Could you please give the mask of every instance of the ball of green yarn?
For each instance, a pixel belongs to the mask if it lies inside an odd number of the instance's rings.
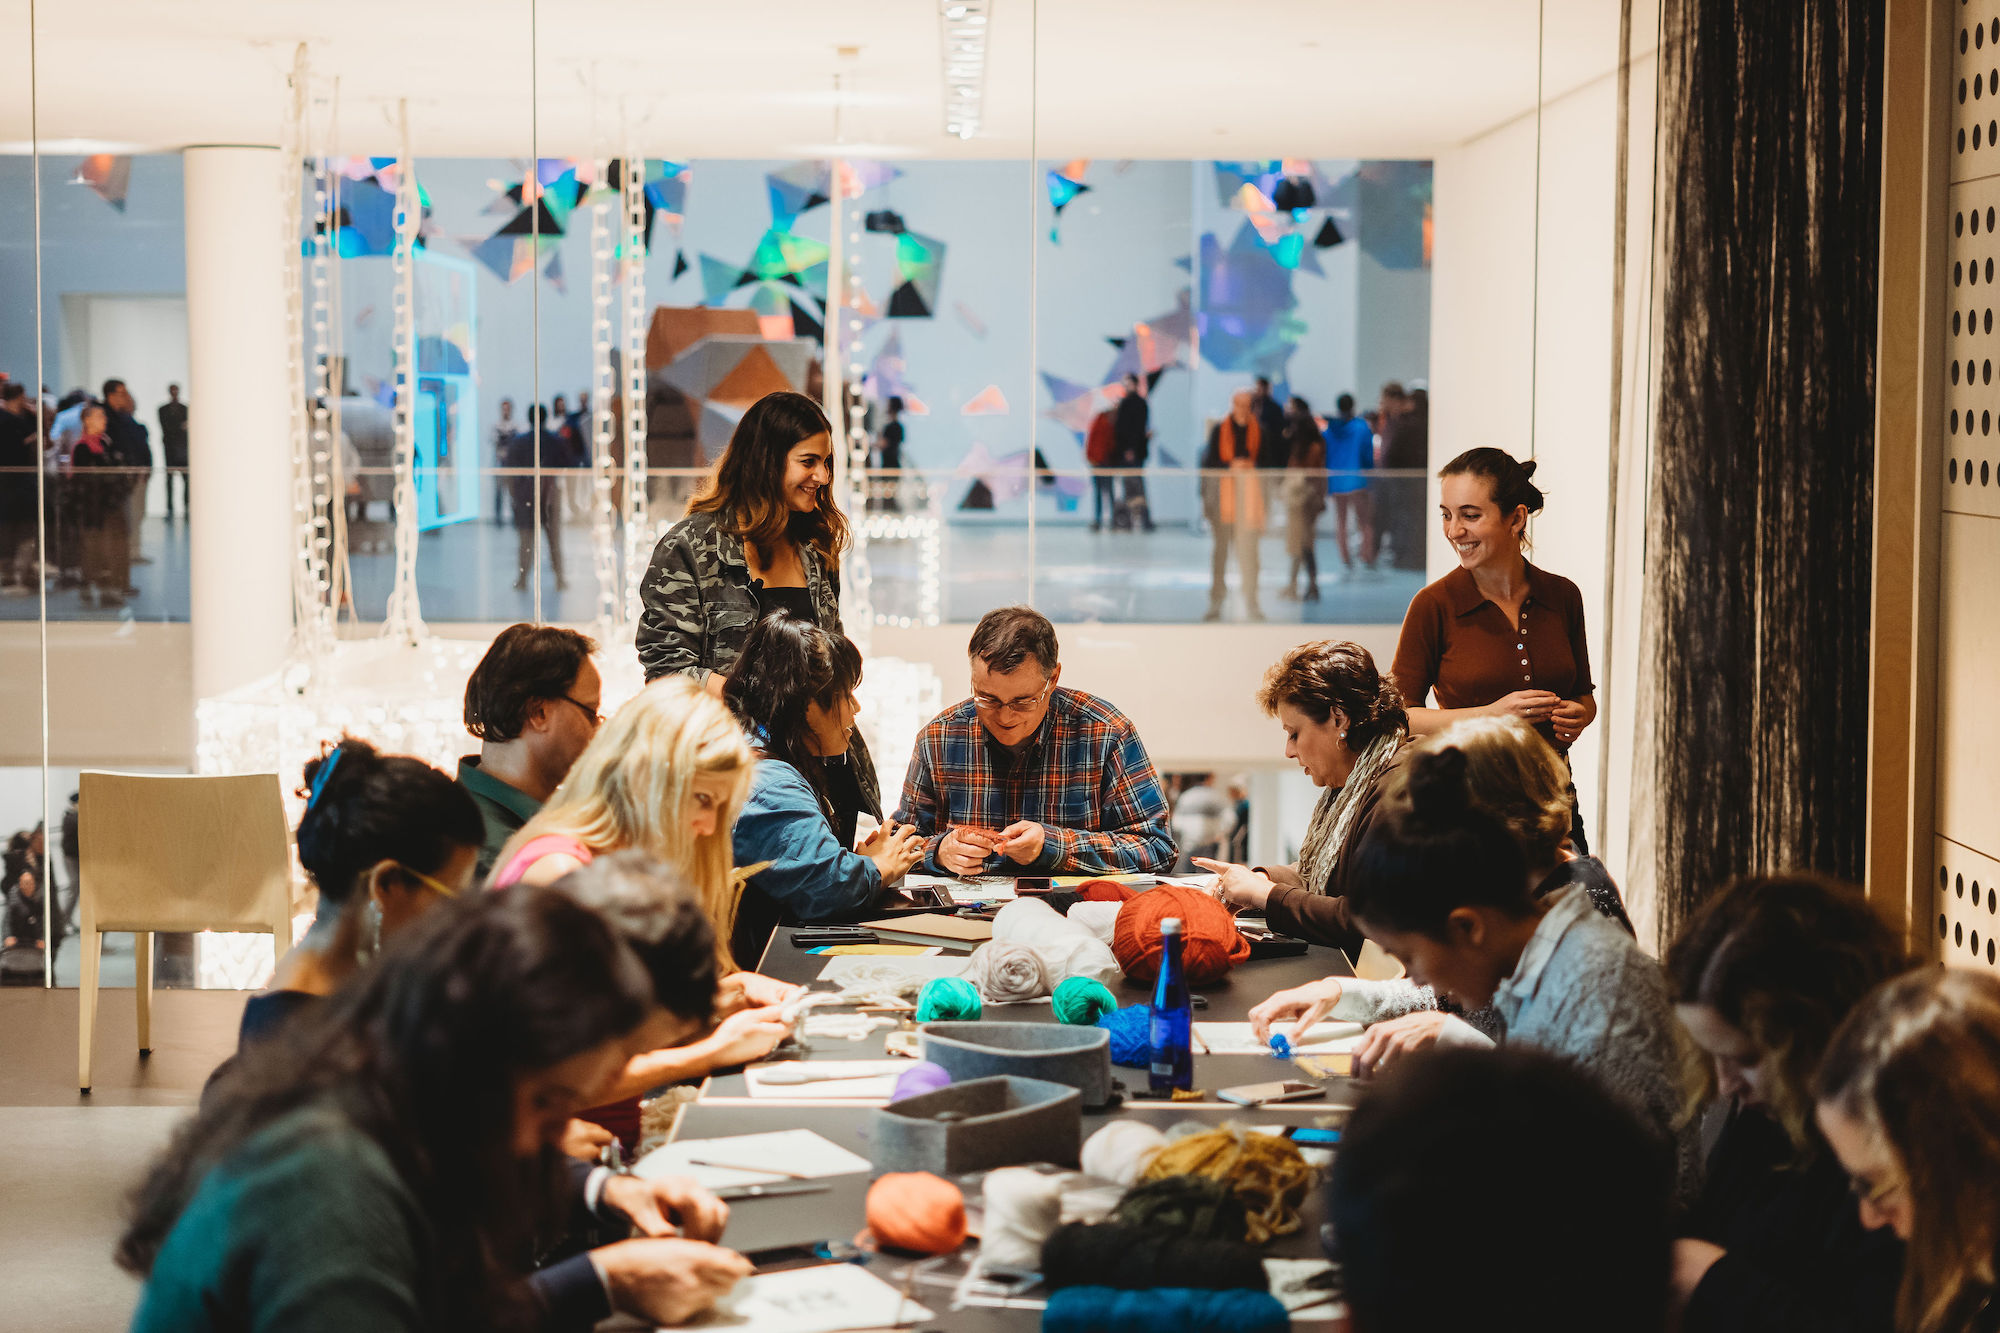
[[[926,982],[919,993],[916,1014],[917,1022],[962,1020],[969,1021],[980,1019],[982,1004],[978,990],[971,982],[957,977],[938,977]]]
[[[1052,994],[1053,1012],[1059,1022],[1080,1025],[1094,1024],[1099,1017],[1118,1008],[1117,1000],[1104,984],[1093,978],[1085,976],[1073,976],[1059,983]]]

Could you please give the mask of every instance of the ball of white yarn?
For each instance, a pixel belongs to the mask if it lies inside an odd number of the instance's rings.
[[[980,945],[970,957],[964,976],[978,988],[983,1000],[989,1003],[1018,1003],[1047,997],[1054,987],[1040,953],[1030,946],[996,939]]]
[[[1082,1169],[1089,1175],[1128,1186],[1136,1182],[1148,1159],[1167,1143],[1166,1135],[1152,1126],[1140,1120],[1121,1119],[1112,1121],[1091,1135],[1082,1146],[1080,1160]]]
[[[1028,1272],[1039,1271],[1043,1243],[1061,1222],[1061,1178],[1024,1167],[1005,1167],[988,1172],[983,1188],[984,1215],[980,1257],[985,1267]]]

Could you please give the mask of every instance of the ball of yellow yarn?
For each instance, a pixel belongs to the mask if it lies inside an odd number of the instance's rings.
[[[1295,1144],[1275,1135],[1247,1133],[1232,1125],[1175,1139],[1153,1154],[1142,1170],[1140,1180],[1154,1180],[1177,1175],[1195,1175],[1227,1181],[1248,1217],[1247,1240],[1256,1245],[1297,1230],[1301,1224],[1298,1212],[1315,1176]]]

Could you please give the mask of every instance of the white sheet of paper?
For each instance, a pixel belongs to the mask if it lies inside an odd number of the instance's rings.
[[[813,1178],[871,1171],[871,1162],[806,1128],[766,1133],[670,1142],[645,1155],[632,1168],[634,1175],[650,1179],[674,1176],[689,1177],[710,1190],[739,1185],[764,1184],[791,1178],[789,1174]],[[696,1164],[696,1160],[743,1164],[746,1170]]]
[[[921,980],[963,974],[967,963],[967,954],[940,954],[931,955],[830,955],[820,973],[820,979],[844,988],[853,983],[899,974]]]
[[[839,1333],[844,1330],[887,1329],[936,1318],[932,1311],[856,1264],[836,1263],[751,1276],[738,1286],[727,1313],[719,1311],[687,1327],[737,1330],[741,1333]]]
[[[1159,883],[1192,888],[1206,892],[1213,890],[1219,879],[1216,873],[1195,873],[1184,875],[1168,875],[1159,877]]]
[[[1357,1047],[1363,1031],[1362,1024],[1335,1020],[1326,1020],[1316,1025],[1301,1039],[1292,1039],[1288,1025],[1281,1023],[1274,1031],[1287,1036],[1295,1053],[1319,1054],[1350,1051]],[[1195,1022],[1192,1027],[1206,1045],[1208,1054],[1271,1054],[1268,1042],[1257,1040],[1249,1022]],[[1197,1042],[1196,1053],[1203,1053]]]
[[[909,1060],[884,1060],[830,1061],[787,1061],[751,1067],[744,1071],[753,1097],[770,1099],[886,1101],[891,1097],[897,1077],[912,1066]],[[773,1071],[789,1071],[794,1069],[806,1071],[817,1077],[798,1083],[769,1081]],[[823,1077],[827,1075],[854,1075],[850,1077]]]
[[[1289,1312],[1305,1311],[1297,1317],[1301,1320],[1321,1320],[1342,1317],[1345,1313],[1344,1304],[1336,1299],[1329,1300],[1325,1290],[1305,1286],[1307,1280],[1328,1269],[1331,1264],[1321,1259],[1264,1258],[1263,1262],[1269,1280],[1271,1292]]]

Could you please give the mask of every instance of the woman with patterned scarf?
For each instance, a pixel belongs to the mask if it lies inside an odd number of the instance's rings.
[[[1267,674],[1258,697],[1264,710],[1278,719],[1286,734],[1286,757],[1294,759],[1323,792],[1305,834],[1296,866],[1246,867],[1197,858],[1194,863],[1219,875],[1218,892],[1232,907],[1262,911],[1273,930],[1357,955],[1363,939],[1347,912],[1343,879],[1350,855],[1373,820],[1386,776],[1395,769],[1407,732],[1406,714],[1396,686],[1379,672],[1368,650],[1350,642],[1322,641],[1293,648]]]

